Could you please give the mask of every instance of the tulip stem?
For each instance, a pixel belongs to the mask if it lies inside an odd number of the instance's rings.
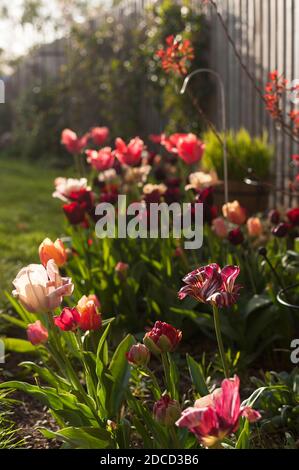
[[[149,377],[151,379],[154,390],[154,394],[156,399],[158,399],[160,398],[162,394],[161,389],[158,383],[157,379],[155,375],[148,367],[144,367],[144,370],[145,372]]]
[[[172,396],[173,389],[171,381],[170,368],[170,367],[167,355],[166,353],[162,352],[161,354],[163,367],[165,376],[165,383],[168,393],[170,393]],[[173,396],[170,398],[174,398]]]
[[[169,433],[173,444],[173,448],[176,449],[180,449],[181,447],[180,443],[179,442],[178,437],[177,435],[175,426],[170,426],[169,429]]]
[[[222,339],[220,324],[219,311],[217,306],[213,304],[213,312],[215,329],[218,346],[219,351],[224,371],[225,377],[229,379],[229,374],[228,367],[226,359],[225,352]]]
[[[61,344],[60,338],[57,333],[56,329],[51,312],[48,313],[48,318],[51,328],[53,344],[54,348],[56,348],[58,354],[61,358],[62,363],[64,363],[66,367],[66,373],[67,377],[71,384],[80,394],[82,398],[90,409],[94,416],[97,422],[99,422],[99,417],[95,408],[93,404],[93,399],[88,395],[84,389],[83,385],[81,383],[79,378],[73,368],[71,362],[68,357],[65,353]]]

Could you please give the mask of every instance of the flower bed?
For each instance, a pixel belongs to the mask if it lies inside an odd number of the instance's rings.
[[[37,248],[41,262],[24,267],[15,275],[13,295],[7,294],[16,315],[5,315],[6,320],[26,332],[27,340],[21,337],[4,339],[6,350],[34,355],[35,360],[21,363],[27,372],[26,380],[11,380],[0,383],[0,390],[17,390],[30,395],[48,408],[56,424],[50,428],[40,426],[40,432],[48,439],[54,439],[71,448],[124,449],[133,447],[190,449],[268,447],[274,434],[280,446],[296,447],[298,423],[298,371],[292,369],[298,355],[296,335],[299,320],[297,302],[298,290],[285,288],[295,283],[298,273],[298,241],[299,209],[295,208],[248,216],[248,209],[237,200],[224,200],[220,207],[214,204],[214,188],[220,184],[215,169],[204,173],[205,142],[193,133],[151,135],[147,143],[137,136],[127,141],[118,136],[113,140],[107,127],[95,127],[80,136],[70,129],[63,130],[61,142],[74,160],[75,178],[56,178],[53,196],[59,200],[67,223],[64,236],[54,242],[47,238]],[[194,53],[190,40],[170,36],[157,54],[166,72],[184,76]],[[181,209],[184,202],[187,210],[173,215],[173,225],[169,231],[170,219],[158,226],[152,224],[152,211],[158,207]],[[123,196],[130,209],[121,206]],[[177,236],[178,223],[184,230]],[[269,372],[277,366],[279,372]]]

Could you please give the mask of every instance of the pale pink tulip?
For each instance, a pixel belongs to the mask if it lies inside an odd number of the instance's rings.
[[[32,264],[26,267],[22,268],[13,282],[15,288],[13,294],[29,312],[35,313],[52,311],[60,305],[64,296],[68,296],[72,294],[74,287],[70,278],[65,278],[60,276],[58,268],[53,259],[50,259],[45,267],[40,264]]]

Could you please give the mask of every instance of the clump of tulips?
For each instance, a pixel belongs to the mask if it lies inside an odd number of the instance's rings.
[[[28,340],[40,355],[46,369],[35,363],[26,362],[26,366],[40,376],[41,382],[35,385],[29,383],[13,381],[0,384],[0,388],[16,388],[40,398],[50,409],[59,426],[58,432],[41,429],[42,434],[50,438],[55,437],[72,447],[111,448],[127,447],[125,442],[130,442],[132,432],[137,433],[144,446],[149,448],[220,447],[225,442],[237,447],[239,428],[245,430],[245,421],[256,422],[261,415],[248,404],[241,405],[239,391],[239,377],[229,378],[221,335],[218,307],[231,306],[236,302],[240,286],[235,285],[235,280],[239,273],[239,267],[229,266],[222,269],[215,264],[196,269],[184,277],[185,286],[177,293],[180,299],[191,296],[198,301],[213,305],[215,328],[224,372],[227,377],[219,387],[210,392],[202,375],[199,381],[202,385],[198,399],[198,379],[194,374],[194,358],[191,379],[197,393],[194,397],[194,406],[186,406],[182,394],[179,371],[174,356],[182,340],[182,331],[164,321],[156,321],[152,328],[145,333],[142,343],[136,343],[131,335],[125,336],[113,353],[108,340],[113,318],[103,319],[100,300],[95,294],[83,295],[74,306],[73,299],[75,287],[71,279],[60,274],[58,264],[62,270],[67,258],[67,251],[62,241],[46,239],[39,247],[40,264],[34,264],[21,269],[13,283],[15,288],[12,295],[20,302],[20,315],[26,326]],[[136,392],[143,381],[152,395],[152,406]],[[119,272],[127,271],[127,266],[123,263],[117,268]],[[164,380],[158,372],[160,364],[164,372]],[[68,299],[68,306],[61,305]],[[182,431],[186,427],[191,434]],[[128,419],[132,425],[127,426]]]

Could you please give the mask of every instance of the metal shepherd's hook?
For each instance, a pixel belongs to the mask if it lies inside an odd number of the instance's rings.
[[[217,80],[220,88],[222,119],[223,143],[223,157],[224,179],[224,195],[225,203],[228,203],[229,199],[228,190],[228,180],[227,145],[226,112],[225,89],[223,81],[221,77],[218,73],[211,69],[207,68],[200,68],[202,69],[197,69],[188,75],[185,79],[183,85],[181,89],[180,94],[184,94],[191,78],[196,75],[202,73],[209,73],[214,76]]]

